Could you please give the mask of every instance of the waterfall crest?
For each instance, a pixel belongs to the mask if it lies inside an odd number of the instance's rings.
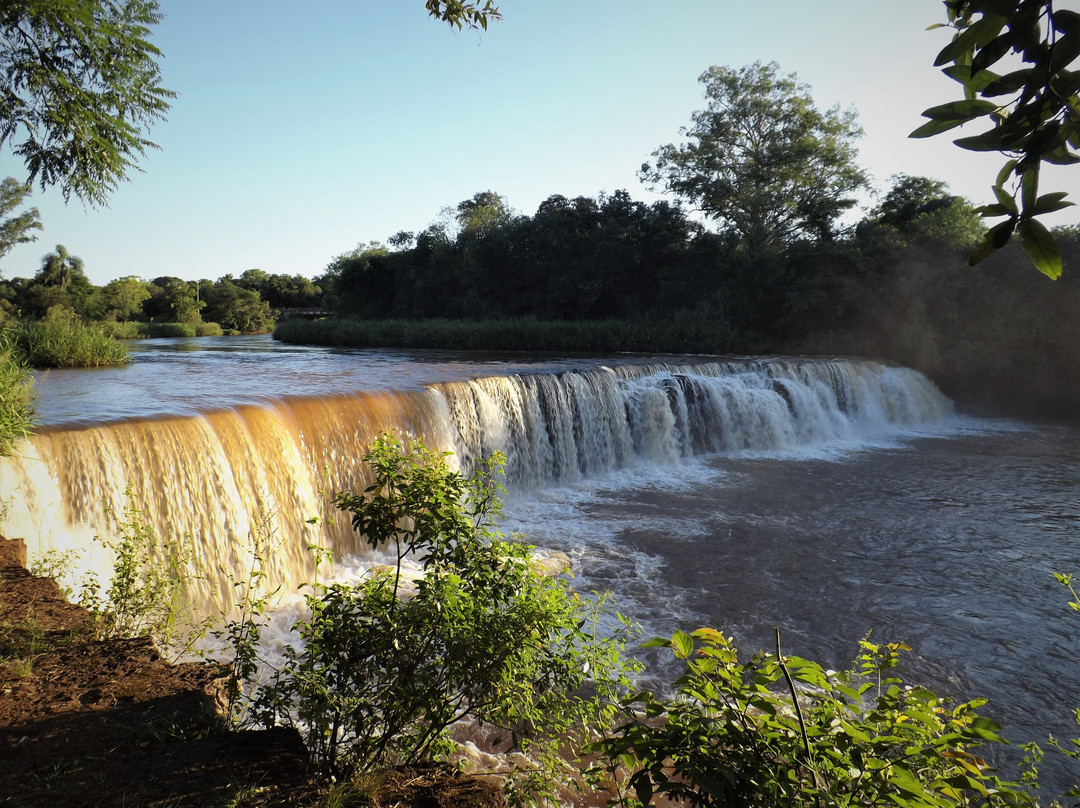
[[[952,411],[950,402],[920,373],[867,360],[757,359],[680,365],[638,365],[551,374],[496,376],[430,386],[422,391],[362,393],[314,399],[292,398],[184,417],[125,421],[89,427],[49,427],[18,446],[14,457],[0,459],[0,503],[6,503],[5,534],[26,538],[32,559],[54,549],[83,551],[85,567],[104,573],[109,560],[92,539],[113,529],[110,513],[122,513],[127,492],[161,537],[183,543],[201,570],[199,597],[209,609],[229,605],[232,579],[243,579],[247,564],[245,539],[254,521],[269,516],[277,531],[268,573],[287,588],[311,578],[308,544],[323,543],[338,557],[366,552],[344,519],[331,523],[327,502],[335,491],[366,488],[369,479],[360,459],[376,433],[391,430],[424,440],[430,447],[452,452],[462,470],[496,450],[507,455],[506,487],[518,490],[565,484],[636,464],[673,464],[693,455],[750,450],[777,450],[857,438],[861,434],[933,421]]]

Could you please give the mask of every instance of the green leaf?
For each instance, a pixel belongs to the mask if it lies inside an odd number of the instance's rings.
[[[720,645],[726,645],[727,641],[723,634],[715,629],[708,627],[702,627],[691,633],[693,637]]]
[[[1063,209],[1067,207],[1075,205],[1075,203],[1068,201],[1064,201],[1067,194],[1064,192],[1056,192],[1040,196],[1036,201],[1034,207],[1029,211],[1032,216],[1040,215]]]
[[[1012,48],[1012,33],[1008,32],[997,36],[979,49],[972,62],[972,76],[976,75],[1001,59]]]
[[[993,102],[975,99],[951,102],[933,107],[923,111],[922,116],[937,120],[958,120],[963,122],[992,113],[998,109],[998,105]]]
[[[1005,246],[1009,241],[1016,226],[1017,218],[1013,215],[1009,220],[1001,223],[988,231],[987,235],[991,240],[995,249],[999,249]]]
[[[676,630],[672,637],[671,643],[677,658],[685,659],[692,655],[694,647],[694,642],[692,637],[688,634],[680,630]]]
[[[1003,186],[1004,184],[1018,164],[1018,159],[1011,159],[1002,167],[997,176],[995,184],[997,186]]]
[[[1055,280],[1062,274],[1062,260],[1060,250],[1055,239],[1048,229],[1040,221],[1026,217],[1020,222],[1019,229],[1022,246],[1032,262],[1040,272]]]
[[[963,149],[974,151],[1000,151],[1007,146],[1003,138],[1003,133],[999,127],[977,136],[961,138],[954,140],[954,144]]]
[[[938,67],[957,60],[960,56],[976,47],[980,34],[981,21],[954,36],[952,42],[940,51],[935,60],[934,65]]]
[[[1069,33],[1080,33],[1080,13],[1067,9],[1056,9],[1053,14],[1053,22],[1055,27],[1060,30]]]
[[[989,70],[984,70],[973,76],[971,65],[953,65],[943,69],[943,73],[964,85],[968,89],[974,92],[981,92],[987,86],[1001,77]]]
[[[1035,72],[1033,68],[1027,68],[1010,73],[986,83],[980,91],[982,95],[991,97],[1013,93],[1023,89],[1033,77]],[[986,71],[979,75],[985,75]]]
[[[1068,32],[1055,43],[1051,54],[1050,65],[1051,75],[1065,68],[1080,56],[1080,32]]]
[[[925,787],[911,771],[899,765],[894,764],[889,775],[889,781],[898,788],[904,791],[917,796],[922,796],[925,792]]]
[[[1031,210],[1034,206],[1037,198],[1039,175],[1038,165],[1037,164],[1024,172],[1021,179],[1022,197],[1022,206],[1025,211]]]
[[[936,120],[931,120],[916,129],[909,134],[909,138],[923,138],[933,136],[957,127],[961,125],[964,121],[958,120],[954,121]]]
[[[1014,198],[1000,186],[994,186],[992,189],[997,199],[999,204],[1006,208],[1010,213],[1015,214],[1019,212]]]
[[[1012,211],[1003,205],[999,204],[992,204],[978,207],[974,209],[974,212],[985,218],[1011,215]]]

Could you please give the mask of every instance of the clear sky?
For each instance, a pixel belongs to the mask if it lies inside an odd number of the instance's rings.
[[[0,264],[4,277],[31,276],[58,242],[83,259],[89,278],[98,285],[125,275],[215,279],[256,267],[272,273],[317,275],[334,256],[368,240],[385,240],[399,230],[421,230],[438,217],[440,209],[489,189],[504,195],[515,210],[531,215],[550,194],[594,196],[624,188],[636,199],[656,200],[635,174],[657,145],[673,142],[705,99],[697,77],[710,65],[742,66],[755,61],[774,61],[809,85],[819,106],[856,107],[866,134],[860,145],[861,161],[882,190],[893,173],[922,174],[947,181],[953,191],[983,203],[1003,158],[960,151],[947,136],[917,141],[905,137],[922,122],[921,110],[959,97],[959,87],[931,65],[950,32],[924,30],[945,14],[939,0],[501,0],[504,19],[485,33],[458,32],[427,18],[421,0],[164,0],[154,40],[164,52],[164,84],[179,94],[167,119],[149,134],[162,150],[152,152],[104,210],[87,209],[76,200],[65,206],[57,189],[33,194],[45,228],[36,243],[17,247]],[[1042,190],[1064,190],[1080,197],[1080,168],[1046,175]],[[23,176],[21,163],[0,152],[0,176]],[[1047,223],[1076,223],[1073,207]]]

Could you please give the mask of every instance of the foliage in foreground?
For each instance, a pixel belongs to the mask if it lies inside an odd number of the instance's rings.
[[[311,615],[298,623],[301,649],[287,648],[285,664],[270,682],[256,689],[249,710],[262,725],[286,724],[304,727],[314,762],[322,773],[337,779],[392,764],[413,764],[443,757],[450,751],[449,727],[465,717],[498,734],[504,751],[522,751],[531,760],[510,777],[512,786],[536,797],[551,796],[559,776],[576,772],[556,752],[567,740],[590,741],[612,720],[614,700],[627,691],[626,664],[621,660],[622,633],[598,635],[595,620],[599,606],[577,595],[562,577],[544,575],[533,568],[529,546],[504,540],[492,525],[500,510],[495,477],[502,463],[498,455],[467,477],[449,468],[445,457],[416,444],[408,455],[397,438],[382,436],[365,458],[375,480],[363,495],[339,494],[335,504],[350,514],[353,527],[375,548],[388,548],[397,562],[358,583],[314,583],[305,598]],[[405,556],[418,559],[423,576],[410,582],[402,571]],[[251,632],[231,631],[230,636],[258,640]],[[238,647],[238,657],[250,659],[249,649]]]
[[[731,639],[707,627],[689,634],[677,631],[670,640],[654,640],[646,645],[667,647],[688,667],[676,684],[677,696],[666,700],[644,692],[625,701],[630,720],[590,749],[601,758],[591,774],[606,774],[619,785],[611,804],[631,808],[652,804],[656,797],[712,808],[746,806],[899,806],[909,808],[979,805],[1037,805],[1026,784],[1001,781],[979,754],[983,746],[1008,743],[998,735],[998,725],[977,713],[983,698],[957,705],[922,688],[906,686],[890,672],[905,646],[861,643],[862,650],[851,671],[835,673],[802,658],[760,653],[747,663],[740,662]]]
[[[117,366],[125,364],[130,360],[126,348],[96,325],[84,324],[72,310],[59,306],[51,308],[45,318],[39,321],[20,324],[8,329],[10,342],[30,366],[37,368],[89,367]]]
[[[32,379],[28,370],[0,333],[0,457],[10,454],[16,442],[25,438],[29,435],[34,423],[35,399],[32,388]]]
[[[958,138],[954,143],[964,149],[981,152],[997,151],[1007,158],[992,188],[997,202],[979,208],[982,217],[1007,217],[989,230],[968,259],[974,265],[1007,244],[1015,231],[1034,266],[1052,279],[1062,275],[1062,255],[1054,236],[1036,217],[1072,206],[1065,192],[1039,193],[1041,163],[1068,165],[1080,162],[1080,95],[1080,72],[1069,69],[1080,55],[1080,12],[1054,6],[1053,0],[946,0],[948,22],[934,27],[950,26],[956,30],[950,43],[939,52],[934,63],[963,87],[964,99],[932,107],[922,113],[929,120],[913,132],[910,137],[929,137],[981,119],[989,119],[990,127],[980,134]],[[989,68],[1009,70],[1002,75]]]

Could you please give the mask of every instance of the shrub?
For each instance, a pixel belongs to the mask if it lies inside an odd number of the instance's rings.
[[[116,366],[126,364],[130,359],[124,346],[104,332],[98,325],[84,324],[73,310],[58,305],[50,308],[44,318],[37,322],[21,324],[10,330],[13,345],[22,355],[30,366],[40,368],[82,367]]]
[[[611,699],[626,692],[626,668],[621,659],[621,635],[603,638],[594,631],[597,606],[576,595],[562,577],[545,576],[532,569],[530,547],[503,539],[491,526],[500,509],[494,478],[502,461],[497,456],[467,478],[449,468],[443,455],[431,453],[418,443],[408,455],[398,440],[383,435],[365,458],[376,479],[365,495],[339,494],[335,503],[350,514],[353,527],[375,547],[392,549],[397,563],[355,584],[314,584],[306,598],[311,616],[298,624],[302,650],[286,648],[286,663],[273,680],[256,691],[251,708],[256,719],[267,726],[282,723],[304,727],[314,763],[324,774],[339,779],[394,763],[416,763],[443,757],[449,752],[448,727],[466,716],[497,732],[507,749],[526,752],[537,764],[519,769],[512,781],[519,794],[552,795],[557,772],[574,772],[556,751],[572,735],[587,741],[612,718]],[[410,594],[402,573],[402,560],[410,553],[420,560],[424,573]]]
[[[907,686],[890,674],[905,646],[863,643],[853,670],[837,674],[801,658],[760,653],[747,663],[740,662],[732,642],[714,629],[701,629],[690,634],[676,632],[671,640],[655,640],[645,645],[669,648],[688,667],[676,684],[677,697],[665,700],[644,692],[624,702],[631,718],[609,737],[589,747],[603,760],[590,773],[619,783],[612,804],[629,808],[651,804],[656,796],[706,807],[773,806],[892,806],[925,808],[984,804],[1036,806],[1038,801],[1023,785],[999,780],[978,753],[983,745],[1007,743],[997,734],[998,726],[976,712],[985,699],[955,705],[925,689]],[[791,699],[797,681],[802,687],[797,700]]]
[[[10,454],[16,442],[29,436],[34,422],[35,410],[35,397],[32,389],[33,381],[29,371],[11,347],[7,346],[5,334],[0,333],[0,457]]]
[[[195,327],[195,336],[202,337],[222,336],[224,332],[222,328],[218,323],[210,322],[199,323]]]
[[[115,339],[122,340],[131,340],[144,338],[148,335],[147,324],[143,322],[133,321],[104,321],[97,324],[103,332]]]
[[[152,322],[147,324],[147,333],[152,338],[187,338],[196,336],[196,326],[189,323],[156,323]]]

